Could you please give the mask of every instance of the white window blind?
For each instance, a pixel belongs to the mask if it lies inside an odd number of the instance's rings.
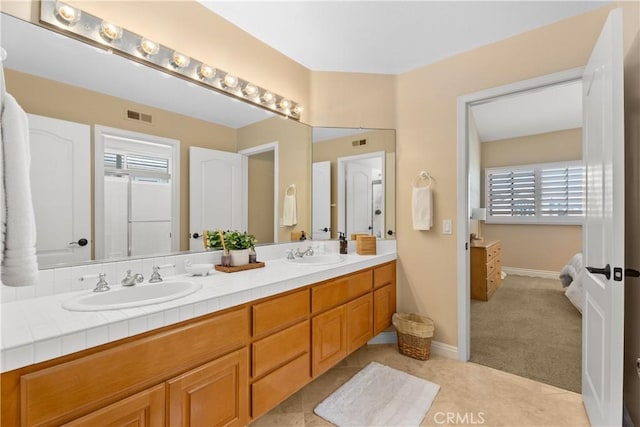
[[[487,223],[547,223],[580,224],[584,215],[585,195],[585,169],[582,162],[564,162],[485,169],[485,206],[487,210]]]

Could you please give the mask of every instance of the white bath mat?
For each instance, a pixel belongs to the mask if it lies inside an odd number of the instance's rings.
[[[314,411],[317,415],[338,426],[419,426],[430,407],[441,386],[375,362],[372,362],[317,406]]]

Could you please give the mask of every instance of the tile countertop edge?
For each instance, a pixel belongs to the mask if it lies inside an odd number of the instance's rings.
[[[203,289],[191,295],[163,303],[113,311],[73,312],[62,309],[61,302],[88,291],[73,292],[2,304],[2,345],[0,349],[1,372],[6,372],[146,332],[282,293],[398,259],[396,251],[365,256],[349,254],[343,263],[325,266],[287,266],[283,260],[273,260],[267,264],[274,270],[266,273],[261,269],[232,274],[221,273],[201,278],[188,278],[203,283]],[[41,328],[45,321],[50,327]],[[183,274],[174,278],[185,278]]]

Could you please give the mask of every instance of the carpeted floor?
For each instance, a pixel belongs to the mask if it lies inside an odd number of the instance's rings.
[[[564,295],[560,281],[556,280],[512,275],[508,275],[488,302],[471,300],[471,361],[575,392],[581,393],[581,315]]]

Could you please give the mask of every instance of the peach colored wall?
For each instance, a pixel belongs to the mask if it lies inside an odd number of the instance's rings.
[[[309,123],[316,126],[376,128],[395,128],[395,91],[396,76],[390,75],[355,73],[323,72],[311,71],[311,99]]]
[[[436,326],[435,340],[457,346],[457,261],[456,234],[461,227],[455,220],[457,213],[457,102],[459,96],[506,84],[584,65],[608,13],[607,7],[522,34],[464,53],[398,76],[397,85],[397,169],[398,279],[398,310],[416,312],[433,317]],[[419,170],[427,170],[435,177],[434,196],[434,228],[430,231],[413,231],[411,227],[411,207],[410,184],[412,179]],[[444,235],[441,230],[442,219],[453,219],[454,235]]]
[[[97,16],[115,23],[144,36],[226,71],[301,103],[309,111],[310,97],[310,71],[304,67],[240,29],[195,1],[115,1],[69,0],[68,3]],[[7,1],[3,0],[0,7],[2,11],[32,22],[38,22],[39,10],[39,1],[33,0]],[[303,111],[301,121],[309,121]]]
[[[298,231],[303,230],[309,233],[311,222],[311,128],[306,125],[290,120],[285,120],[275,117],[238,129],[238,150],[241,150],[277,141],[279,145],[279,180],[278,207],[281,218],[283,199],[287,187],[291,184],[295,184],[297,192],[297,218],[298,222],[295,226],[279,227],[278,242],[290,241],[291,231]]]
[[[559,271],[582,247],[582,227],[578,225],[536,225],[514,224],[485,224],[481,225],[481,235],[489,240],[501,240],[503,250],[502,254],[503,267],[507,267],[548,271]],[[561,161],[578,160],[582,159],[582,133],[581,128],[481,143],[481,166],[482,198],[481,205],[485,207],[484,198],[484,172],[486,168]]]
[[[640,2],[635,2],[625,7],[623,24],[625,48],[625,131],[626,183],[625,202],[626,206],[625,219],[625,265],[640,270],[640,198],[640,30]],[[636,360],[640,355],[640,284],[640,278],[626,277],[625,282],[625,327],[624,392],[623,397],[635,426],[640,426],[640,380],[636,368]]]

